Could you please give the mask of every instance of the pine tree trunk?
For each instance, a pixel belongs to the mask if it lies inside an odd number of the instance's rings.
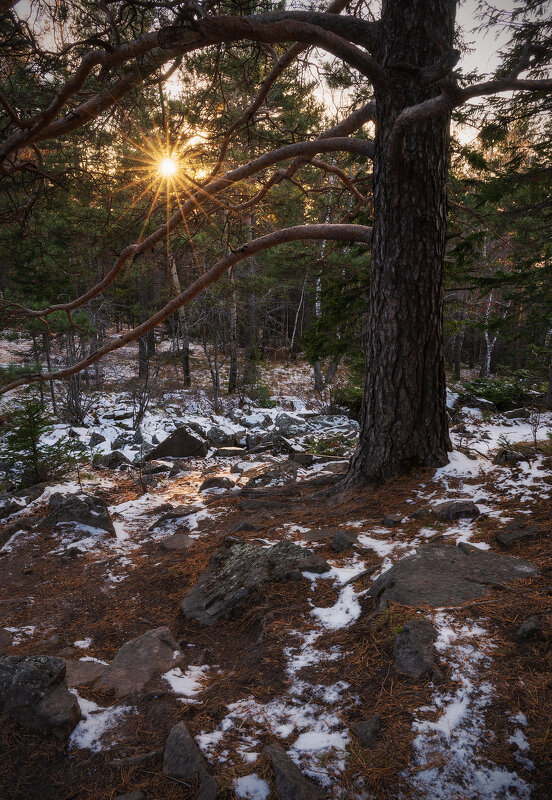
[[[374,169],[374,225],[368,317],[367,367],[359,446],[342,486],[352,488],[366,482],[380,482],[416,467],[435,467],[447,463],[447,451],[451,449],[447,426],[445,395],[445,373],[442,346],[443,279],[446,229],[446,195],[450,118],[445,115],[414,124],[406,136],[404,158],[394,163],[388,158],[388,138],[394,122],[401,110],[439,94],[439,87],[421,88],[408,78],[398,75],[392,87],[376,92],[377,112]],[[380,59],[386,67],[403,62],[418,66],[430,66],[440,59],[439,47],[429,35],[433,25],[445,41],[452,45],[456,0],[384,0],[382,11],[382,33]]]

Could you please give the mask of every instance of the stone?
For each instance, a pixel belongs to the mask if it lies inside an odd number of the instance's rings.
[[[268,470],[258,475],[253,476],[245,485],[245,489],[266,486],[272,483],[276,485],[280,485],[288,483],[294,483],[297,479],[297,473],[300,467],[297,462],[288,460],[271,466]]]
[[[55,492],[49,499],[50,513],[40,521],[38,527],[53,527],[60,523],[72,523],[83,525],[102,530],[113,536],[117,535],[106,504],[100,498],[83,494],[72,494],[64,495]]]
[[[214,454],[214,457],[240,457],[246,454],[246,448],[226,446],[228,447],[222,447],[217,449]]]
[[[153,677],[179,665],[182,655],[178,646],[167,627],[159,627],[127,642],[118,650],[112,662],[105,670],[97,685],[100,688],[114,691],[118,697],[140,692]]]
[[[111,419],[117,421],[123,421],[132,419],[134,415],[132,411],[118,410],[117,410],[103,414],[103,418],[107,419]]]
[[[460,397],[460,399],[462,406],[468,408],[484,410],[496,413],[497,409],[494,403],[485,399],[469,395]]]
[[[209,449],[209,443],[203,436],[199,434],[188,425],[184,425],[179,427],[162,442],[155,447],[146,456],[147,460],[156,459],[162,459],[168,457],[182,458],[183,457],[205,457]]]
[[[339,553],[345,552],[351,549],[357,536],[354,532],[339,530],[335,534],[331,543],[331,548],[334,552]]]
[[[431,511],[439,521],[452,521],[463,518],[474,519],[480,515],[480,511],[473,501],[469,500],[451,500],[432,506]]]
[[[467,550],[445,544],[430,544],[418,548],[415,554],[403,558],[375,580],[367,594],[377,599],[377,609],[381,611],[392,601],[409,606],[426,604],[432,607],[455,605],[486,596],[494,584],[503,585],[518,578],[529,578],[538,574],[538,568],[531,563],[509,556],[476,548]]]
[[[147,475],[151,475],[166,472],[170,472],[173,466],[172,462],[164,461],[155,459],[147,462],[142,469],[143,474]]]
[[[194,540],[182,533],[176,533],[160,541],[161,548],[167,551],[178,552],[183,552],[191,548],[194,544]]]
[[[324,790],[307,779],[301,772],[294,762],[278,744],[272,744],[264,747],[262,753],[270,762],[273,770],[276,790],[279,800],[325,800],[327,796]]]
[[[219,476],[215,475],[207,478],[203,481],[199,488],[200,491],[203,491],[215,488],[228,489],[232,488],[236,485],[233,480],[226,476]]]
[[[500,448],[496,454],[493,463],[497,465],[506,466],[518,464],[525,459],[523,455],[513,450],[505,448]]]
[[[254,590],[272,581],[293,580],[301,579],[303,571],[321,573],[329,571],[330,567],[325,561],[307,549],[285,540],[269,548],[263,548],[247,542],[237,542],[221,548],[212,555],[208,567],[185,597],[180,607],[185,617],[194,619],[204,625],[212,625],[229,616],[234,610],[248,599]]]
[[[133,437],[127,432],[118,435],[111,443],[111,451],[116,451],[120,450],[133,442]]]
[[[0,710],[39,733],[52,735],[59,739],[65,739],[82,717],[76,697],[68,691],[65,678],[66,672],[65,664],[61,659],[48,656],[5,656],[0,659]]]
[[[322,527],[324,528],[314,529],[299,532],[298,535],[305,540],[314,543],[326,542],[334,539],[336,535],[342,532],[341,529],[328,527]]]
[[[517,408],[504,412],[504,417],[515,420],[516,419],[530,419],[531,413],[529,409],[525,408]]]
[[[286,454],[291,456],[295,454],[304,454],[304,449],[289,439],[281,435],[274,435],[272,442],[272,449],[275,454]]]
[[[26,530],[30,530],[32,526],[28,519],[26,520],[18,520],[7,524],[3,524],[0,528],[0,548],[19,531]]]
[[[215,425],[210,427],[204,435],[212,446],[219,448],[234,447],[237,443],[236,432],[226,430],[219,426]]]
[[[145,796],[142,792],[137,790],[123,795],[117,795],[113,800],[145,800]]]
[[[0,496],[0,519],[4,519],[25,508],[26,504],[23,500],[15,497],[8,493],[2,493]]]
[[[242,520],[235,525],[232,529],[231,532],[235,533],[240,532],[251,532],[257,530],[258,526],[255,522],[248,520]]]
[[[497,542],[504,547],[508,547],[512,543],[521,539],[530,538],[546,535],[544,530],[536,526],[530,524],[523,520],[515,519],[509,523],[500,531],[493,536]]]
[[[131,461],[123,453],[118,450],[114,450],[109,453],[103,454],[97,454],[93,456],[92,462],[94,466],[102,467],[114,470],[126,465],[130,465]]]
[[[350,729],[364,747],[372,748],[377,744],[377,740],[381,725],[380,717],[376,715],[366,720],[359,721],[350,726]]]
[[[12,639],[11,632],[5,629],[0,629],[0,656],[4,655],[7,651],[11,645]]]
[[[427,619],[406,622],[401,633],[395,637],[393,649],[394,661],[395,666],[398,671],[417,680],[427,674],[434,664],[435,658],[433,643],[437,637],[437,632],[435,628]]]
[[[276,417],[274,424],[274,428],[275,434],[288,438],[292,436],[303,435],[307,433],[309,426],[305,419],[304,419],[298,415],[287,412],[281,412]]]
[[[203,506],[190,506],[180,505],[164,514],[155,521],[148,529],[150,532],[160,527],[162,527],[167,523],[177,520],[181,522],[185,523],[185,518],[202,510],[203,510]],[[155,510],[159,511],[161,507]]]
[[[403,520],[402,515],[398,514],[385,514],[383,518],[382,523],[385,527],[391,528],[401,524]]]
[[[219,795],[215,780],[208,773],[206,764],[196,743],[183,722],[179,722],[171,730],[167,738],[163,758],[163,765],[162,770],[164,775],[181,780],[188,781],[199,780],[200,790],[196,800],[213,800]]]
[[[542,632],[543,628],[542,622],[538,616],[534,615],[525,620],[519,627],[516,632],[516,639],[523,641]]]
[[[67,686],[71,688],[89,684],[95,682],[103,673],[106,669],[106,665],[93,661],[66,659],[66,678]]]

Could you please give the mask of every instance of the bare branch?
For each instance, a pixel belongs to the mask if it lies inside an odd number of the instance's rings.
[[[318,225],[304,225],[280,230],[254,240],[245,244],[237,250],[225,256],[183,292],[168,303],[159,311],[143,323],[100,348],[87,358],[67,368],[57,372],[42,374],[30,374],[0,388],[0,395],[26,384],[38,382],[63,379],[83,370],[100,359],[108,353],[118,349],[137,339],[156,327],[180,308],[188,303],[208,286],[215,282],[227,271],[238,262],[251,257],[261,251],[287,242],[303,240],[327,240],[347,242],[359,242],[369,245],[371,241],[372,229],[362,225],[320,224]]]

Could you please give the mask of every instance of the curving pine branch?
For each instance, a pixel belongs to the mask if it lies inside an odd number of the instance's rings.
[[[251,241],[227,255],[219,261],[190,286],[147,320],[113,341],[106,344],[88,357],[70,367],[51,373],[36,373],[23,376],[1,388],[0,395],[24,385],[37,382],[64,379],[85,369],[106,355],[124,346],[151,331],[180,308],[188,303],[207,287],[217,281],[226,272],[237,263],[253,256],[259,252],[287,242],[305,240],[325,240],[347,242],[357,242],[369,245],[371,241],[372,229],[365,226],[350,224],[315,224],[297,226],[277,231]]]

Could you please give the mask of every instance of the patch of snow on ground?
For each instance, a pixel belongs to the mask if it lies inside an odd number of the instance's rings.
[[[452,678],[458,685],[454,692],[446,692],[436,687],[431,706],[420,708],[412,728],[419,733],[414,740],[414,764],[404,776],[409,784],[408,797],[417,800],[455,800],[469,796],[471,800],[483,800],[487,798],[500,798],[504,800],[528,800],[531,794],[531,787],[515,773],[493,763],[482,754],[486,738],[485,711],[492,701],[493,687],[484,677],[491,663],[489,652],[493,646],[486,631],[478,625],[467,626],[456,623],[451,615],[439,611],[433,619],[438,631],[438,638],[434,646],[453,668]]]
[[[270,793],[270,787],[268,783],[260,778],[257,773],[241,777],[234,782],[234,792],[238,800],[268,800]]]
[[[84,718],[78,723],[69,737],[70,747],[76,749],[88,749],[94,752],[109,748],[110,744],[101,741],[107,732],[115,726],[122,717],[134,710],[132,706],[118,706],[103,708],[93,702],[79,696],[75,689],[69,690],[76,696]]]
[[[15,634],[11,642],[12,646],[16,646],[20,644],[22,640],[25,636],[32,636],[36,630],[36,626],[23,626],[19,628],[15,627],[5,627],[4,629],[10,632]]]
[[[182,696],[183,702],[188,698],[192,698],[202,691],[202,680],[209,669],[208,665],[196,666],[192,665],[183,673],[180,668],[176,667],[163,674],[162,677],[168,682],[175,693]]]

